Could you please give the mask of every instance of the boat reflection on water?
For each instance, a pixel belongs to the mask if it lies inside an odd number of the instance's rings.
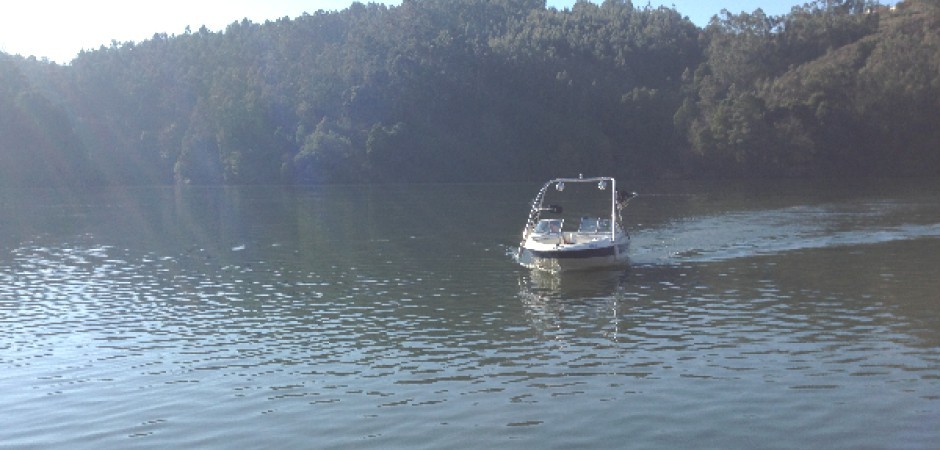
[[[564,273],[564,274],[535,270],[530,271],[521,278],[520,282],[531,295],[541,300],[570,300],[574,301],[604,298],[616,295],[628,281],[630,276],[630,266],[625,266],[616,268]]]
[[[627,266],[614,269],[573,272],[561,274],[537,270],[533,270],[521,276],[519,280],[519,297],[525,308],[525,313],[533,329],[547,339],[558,339],[600,332],[609,339],[617,339],[620,329],[621,309],[625,300],[629,300],[628,286],[631,269]]]

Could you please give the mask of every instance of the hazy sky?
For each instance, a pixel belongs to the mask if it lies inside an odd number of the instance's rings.
[[[0,51],[12,54],[31,55],[67,64],[82,49],[93,50],[112,42],[141,41],[152,37],[154,33],[182,34],[187,25],[194,31],[205,25],[209,30],[220,31],[232,22],[246,18],[259,23],[284,17],[296,17],[305,12],[314,12],[318,10],[343,10],[351,4],[351,0],[154,0],[142,2],[131,0],[15,0],[3,2],[0,8]],[[711,16],[725,8],[734,13],[762,8],[768,14],[774,15],[787,13],[793,5],[803,4],[807,0],[651,0],[648,4],[672,6],[700,26],[706,25]],[[571,8],[575,0],[547,0],[548,7]],[[637,7],[646,6],[647,0],[633,0]],[[382,1],[390,5],[400,5],[400,0]]]

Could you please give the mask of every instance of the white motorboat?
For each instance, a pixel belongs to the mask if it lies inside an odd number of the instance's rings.
[[[586,269],[627,263],[630,238],[622,226],[621,211],[636,194],[618,191],[613,177],[597,177],[589,178],[579,177],[575,178],[559,178],[548,181],[541,189],[533,201],[527,223],[524,229],[517,257],[520,264],[530,268],[555,272]],[[570,203],[564,207],[558,204],[546,204],[546,195],[552,188]]]

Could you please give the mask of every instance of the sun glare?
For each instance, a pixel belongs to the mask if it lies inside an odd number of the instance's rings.
[[[41,0],[4,3],[0,17],[0,52],[48,59],[61,63],[68,63],[82,50],[94,50],[113,42],[140,41],[151,38],[155,33],[180,34],[189,26],[193,31],[204,25],[215,32],[221,30],[231,23],[246,18],[259,23],[284,17],[296,17],[305,12],[314,12],[319,9],[336,10],[347,8],[351,0],[322,0],[318,1],[286,0],[202,0],[198,1],[170,0],[159,2],[129,2],[121,0],[89,0],[82,2],[65,2]],[[397,5],[401,1],[384,2]]]

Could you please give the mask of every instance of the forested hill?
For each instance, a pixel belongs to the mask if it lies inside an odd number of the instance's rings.
[[[859,0],[816,1],[777,18],[757,12],[735,15],[723,12],[702,30],[673,9],[638,7],[627,0],[606,0],[600,5],[581,1],[565,12],[545,7],[544,0],[405,0],[397,7],[357,3],[340,12],[321,12],[267,23],[235,22],[222,32],[200,30],[83,52],[68,66],[0,53],[0,185],[149,184],[189,183],[210,184],[533,180],[582,172],[634,177],[940,175],[940,1],[909,0],[892,9]]]

